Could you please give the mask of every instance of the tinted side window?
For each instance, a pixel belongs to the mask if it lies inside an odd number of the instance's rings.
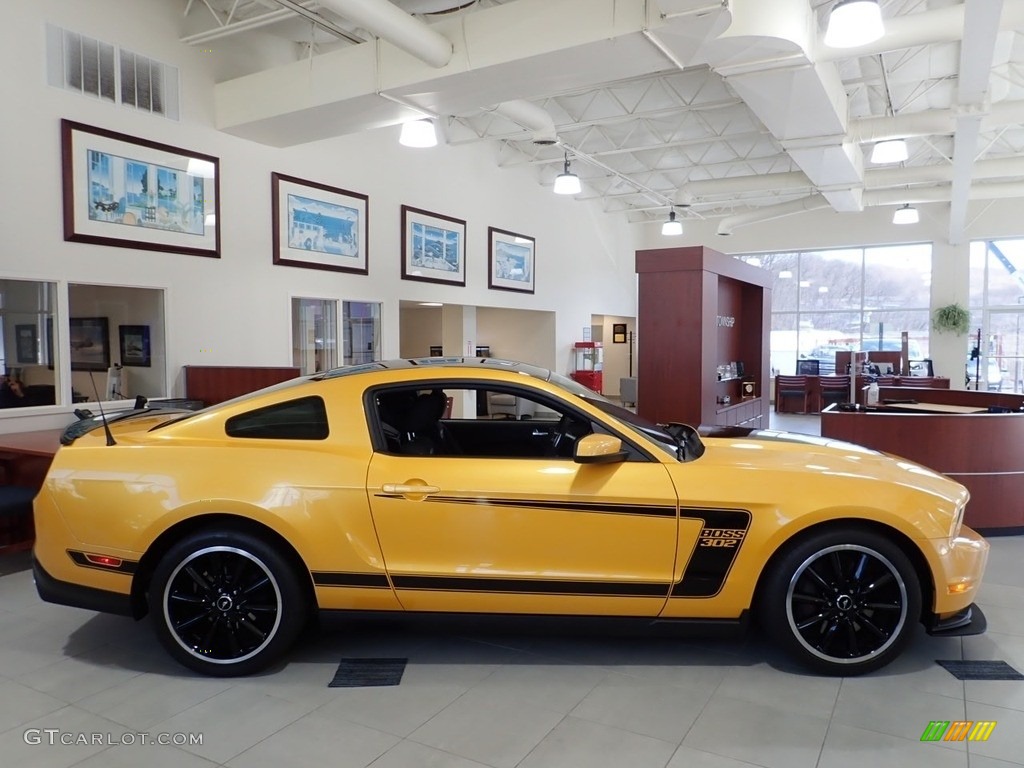
[[[323,400],[319,397],[306,397],[262,408],[230,418],[226,424],[226,434],[231,437],[297,440],[321,440],[328,437],[329,431],[326,411]]]

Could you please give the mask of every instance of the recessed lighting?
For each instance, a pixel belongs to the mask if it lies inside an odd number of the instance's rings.
[[[442,307],[444,303],[436,302],[420,302],[419,305],[425,307]]]

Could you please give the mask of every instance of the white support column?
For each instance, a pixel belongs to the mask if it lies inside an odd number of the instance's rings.
[[[931,297],[931,313],[939,307],[958,302],[966,308],[969,304],[969,263],[970,243],[964,242],[954,245],[944,241],[935,241],[933,245]],[[952,389],[964,389],[964,367],[967,354],[967,339],[963,336],[957,336],[947,333],[939,333],[931,329],[929,349],[936,375],[950,377]]]
[[[476,351],[477,327],[477,312],[475,306],[466,306],[445,304],[442,310],[442,338],[443,352],[445,356],[454,356],[473,357]],[[476,418],[476,397],[457,398],[453,404],[453,415],[462,418]]]

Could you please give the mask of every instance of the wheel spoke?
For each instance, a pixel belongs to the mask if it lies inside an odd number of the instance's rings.
[[[247,620],[243,616],[239,622],[239,626],[247,630],[258,638],[261,642],[265,640],[267,636],[265,632],[264,632],[252,622]]]
[[[824,622],[828,618],[828,614],[826,612],[822,612],[798,624],[796,628],[802,632],[807,629],[817,624]]]
[[[894,581],[894,577],[892,573],[887,571],[873,582],[865,587],[862,591],[862,595],[867,595],[890,584],[890,583]]]
[[[857,634],[852,622],[848,622],[847,627],[848,643],[850,651],[849,657],[854,658],[860,655],[859,650],[859,644]]]
[[[195,595],[189,595],[176,592],[170,595],[170,599],[176,602],[183,603],[189,605],[202,605],[206,602],[206,598]]]
[[[209,618],[212,612],[208,611],[176,624],[174,628],[180,632],[186,631],[189,628],[203,620]]]
[[[816,582],[826,594],[830,594],[833,590],[833,586],[817,573],[812,566],[808,566],[805,570],[804,573],[810,576],[812,580]]]
[[[813,603],[817,605],[821,605],[829,603],[826,599],[816,595],[812,595],[794,592],[792,599],[796,602]]]
[[[212,586],[194,567],[190,565],[184,569],[198,587],[206,593],[212,593],[214,590]]]
[[[862,581],[865,578],[864,573],[869,560],[867,553],[861,553],[853,572],[853,578],[858,582]]]
[[[834,571],[837,581],[841,581],[844,577],[841,558],[838,551],[833,551],[829,557],[829,561]]]
[[[865,603],[863,607],[875,611],[902,611],[902,605],[898,603]]]
[[[889,633],[886,632],[873,623],[870,619],[862,614],[858,614],[857,618],[858,622],[864,626],[867,630],[881,639],[884,640],[889,637]]]
[[[246,596],[250,595],[255,591],[265,586],[269,585],[270,582],[267,576],[263,575],[261,579],[260,577],[256,582],[249,586],[242,589],[241,594]]]

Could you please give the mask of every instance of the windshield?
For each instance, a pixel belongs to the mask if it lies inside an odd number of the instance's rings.
[[[586,390],[587,394],[581,395],[587,402],[635,430],[654,443],[672,457],[680,461],[685,460],[676,440],[662,426],[648,420],[629,410],[598,395],[590,390]]]

